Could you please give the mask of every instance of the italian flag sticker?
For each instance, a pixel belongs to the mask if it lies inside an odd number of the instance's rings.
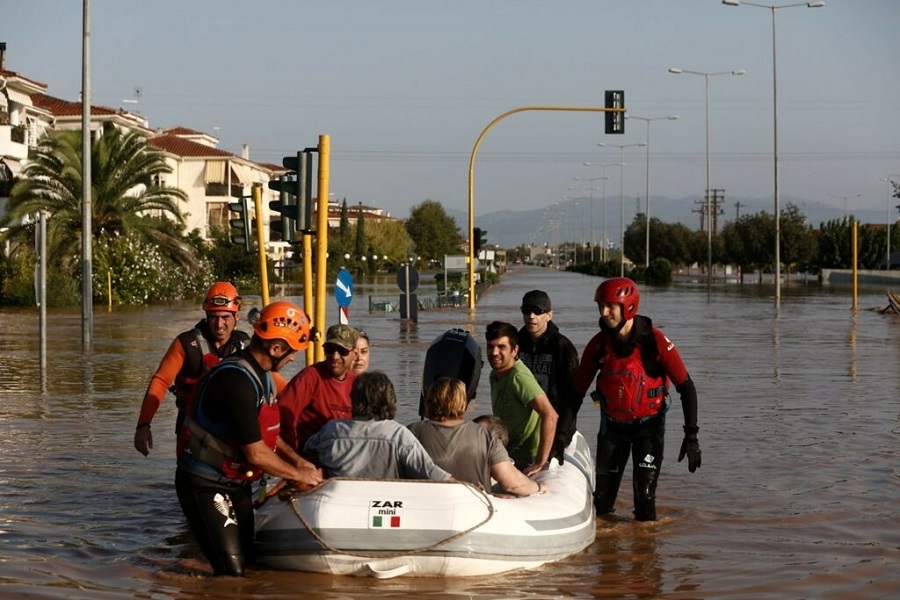
[[[377,515],[372,517],[372,528],[384,528],[386,527],[395,528],[400,528],[400,516],[383,516]]]

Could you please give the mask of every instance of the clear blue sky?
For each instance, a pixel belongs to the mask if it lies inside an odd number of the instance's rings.
[[[705,77],[667,73],[670,66],[704,72],[746,69],[746,76],[710,76],[712,187],[726,189],[726,219],[734,215],[733,197],[756,198],[760,209],[773,209],[771,10],[749,6],[728,7],[715,0],[442,0],[257,0],[91,0],[92,101],[97,104],[134,110],[134,88],[142,88],[138,111],[148,116],[152,127],[185,126],[218,135],[223,149],[237,153],[246,142],[254,160],[275,162],[329,133],[332,144],[332,190],[336,197],[381,206],[400,218],[426,198],[466,211],[468,160],[477,136],[490,121],[509,109],[525,105],[602,106],[605,89],[624,89],[630,114],[647,117],[678,115],[680,120],[654,122],[651,127],[650,188],[683,221],[696,228],[690,209],[705,187]],[[886,221],[887,185],[878,179],[900,173],[900,40],[900,3],[893,0],[829,0],[824,8],[785,8],[777,12],[780,185],[782,198],[801,198],[805,209],[823,218],[842,218],[845,205],[865,223]],[[537,209],[572,194],[573,177],[600,177],[600,170],[581,163],[618,163],[620,151],[596,145],[645,142],[646,123],[627,120],[625,136],[604,136],[600,114],[548,112],[515,114],[496,126],[484,139],[475,166],[476,215],[503,209]],[[81,0],[4,0],[0,39],[8,43],[6,68],[49,85],[48,94],[75,100],[81,84]],[[645,149],[626,150],[625,196],[645,196]],[[619,195],[619,167],[609,167],[608,194]]]

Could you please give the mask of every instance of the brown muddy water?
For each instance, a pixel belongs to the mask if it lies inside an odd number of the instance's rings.
[[[630,477],[626,475],[614,518],[597,519],[597,541],[584,552],[535,570],[481,578],[383,580],[255,570],[244,579],[214,578],[190,540],[174,492],[174,404],[167,402],[154,421],[155,448],[148,459],[133,450],[132,434],[144,387],[171,339],[201,316],[196,306],[95,309],[93,353],[82,353],[80,311],[49,311],[48,371],[40,373],[37,310],[0,309],[0,595],[9,598],[446,598],[888,598],[900,594],[900,468],[900,319],[865,310],[886,304],[884,289],[865,289],[854,316],[848,291],[807,286],[786,288],[777,312],[769,288],[681,284],[667,289],[643,289],[641,308],[677,344],[698,387],[703,465],[694,475],[676,461],[682,431],[677,394],[669,420],[666,457],[659,486],[659,522],[638,524],[631,520]],[[580,351],[598,327],[592,296],[599,279],[522,266],[483,296],[473,316],[464,309],[420,312],[419,325],[403,326],[395,313],[365,313],[365,294],[396,295],[396,287],[358,288],[350,322],[367,330],[373,340],[372,367],[390,374],[402,403],[400,421],[415,421],[424,350],[448,327],[468,327],[481,342],[485,325],[494,318],[520,324],[519,303],[524,292],[538,287],[551,293],[557,323]],[[593,444],[599,419],[589,401],[582,410],[579,427]],[[486,412],[490,405],[485,372],[472,413]],[[329,322],[336,320],[336,306],[330,301]],[[301,368],[302,361],[288,368],[288,377]]]

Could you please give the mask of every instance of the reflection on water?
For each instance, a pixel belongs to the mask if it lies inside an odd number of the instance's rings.
[[[681,415],[677,395],[669,418],[668,453],[659,484],[659,523],[634,523],[630,518],[631,493],[621,493],[616,515],[598,520],[597,542],[581,554],[537,570],[476,579],[376,580],[257,571],[241,581],[196,577],[207,569],[187,536],[172,484],[174,468],[174,404],[168,400],[154,421],[154,449],[147,459],[132,449],[133,428],[146,383],[173,337],[198,320],[197,306],[130,308],[95,313],[94,353],[81,354],[80,311],[49,311],[48,366],[42,379],[38,357],[37,310],[0,309],[0,516],[0,591],[4,596],[77,597],[243,597],[296,598],[299,589],[311,598],[441,596],[481,598],[616,597],[654,598],[769,597],[886,597],[899,591],[897,508],[900,497],[897,462],[900,379],[900,319],[863,310],[854,316],[847,293],[808,287],[786,289],[776,318],[771,291],[730,286],[707,290],[701,285],[642,290],[641,308],[678,346],[698,387],[703,467],[693,475],[674,459],[680,440]],[[416,420],[423,356],[429,344],[449,327],[467,328],[481,341],[485,325],[494,318],[520,324],[520,297],[531,288],[547,289],[553,300],[555,321],[580,351],[596,330],[598,313],[590,301],[598,279],[523,267],[486,293],[473,315],[463,309],[420,312],[419,324],[401,325],[395,313],[365,314],[365,306],[352,306],[351,321],[372,335],[372,367],[390,374],[401,402],[399,420]],[[580,429],[593,441],[599,418],[588,401],[579,417]],[[487,373],[481,379],[473,414],[490,409]],[[364,305],[365,294],[394,295],[397,291],[382,285],[372,291],[357,285],[357,302]],[[884,305],[882,291],[861,297],[860,307]],[[285,375],[294,375],[303,364],[293,363]],[[329,306],[329,322],[336,320],[336,306]]]

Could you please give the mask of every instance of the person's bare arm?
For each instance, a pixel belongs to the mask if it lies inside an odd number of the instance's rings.
[[[540,434],[540,441],[538,453],[533,464],[527,467],[523,472],[526,476],[540,471],[550,458],[553,442],[555,438],[556,428],[558,416],[551,404],[546,394],[540,394],[531,401],[530,405],[539,415],[541,419]]]
[[[262,440],[242,446],[243,451],[249,463],[255,467],[272,476],[279,477],[293,481],[317,486],[322,480],[322,473],[311,466],[307,468],[302,468],[289,464],[269,448]]]
[[[505,492],[517,496],[528,496],[545,490],[546,487],[531,479],[525,475],[515,467],[514,463],[510,461],[501,461],[491,467],[491,475],[497,482]]]

